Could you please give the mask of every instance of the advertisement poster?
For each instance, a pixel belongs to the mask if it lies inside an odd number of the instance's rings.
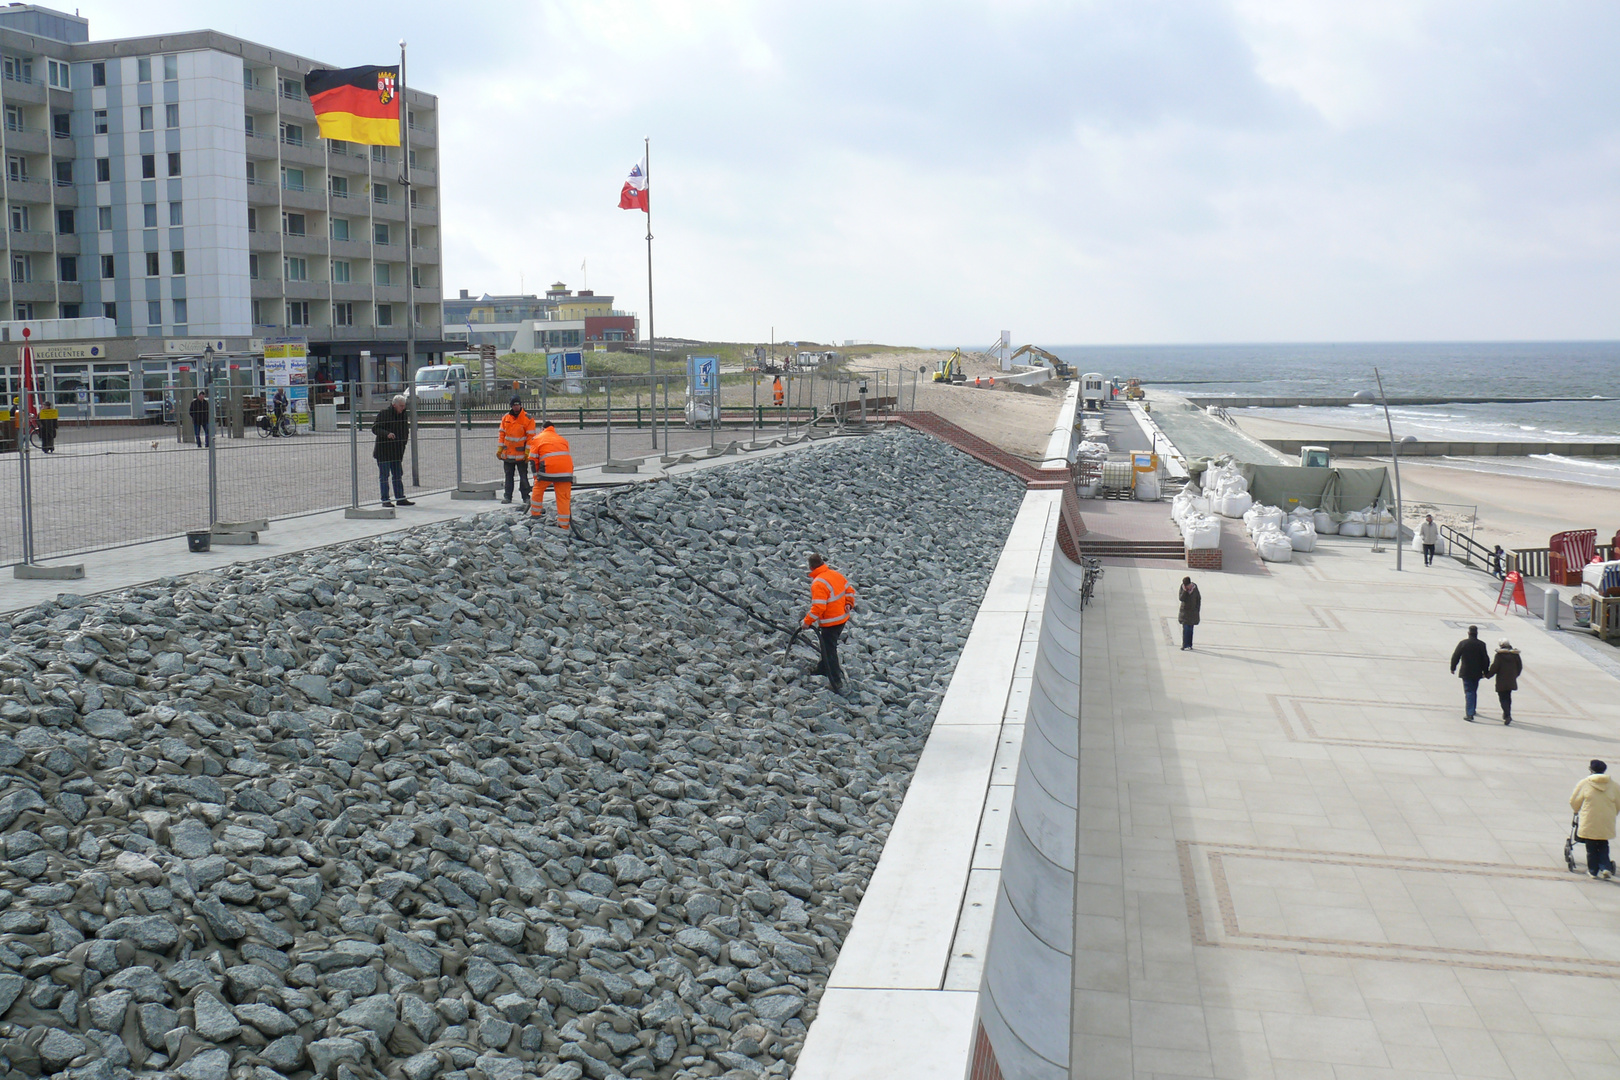
[[[267,396],[274,395],[274,387],[287,387],[291,410],[297,419],[304,421],[308,416],[308,339],[301,337],[272,337],[264,339],[264,365]]]

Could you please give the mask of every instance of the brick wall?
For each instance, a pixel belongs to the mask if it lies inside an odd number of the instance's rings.
[[[986,1031],[981,1023],[977,1027],[977,1031],[969,1075],[969,1080],[1003,1080],[1003,1075]]]
[[[1191,569],[1218,571],[1222,569],[1222,552],[1220,548],[1208,549],[1187,550],[1186,555],[1186,565]]]

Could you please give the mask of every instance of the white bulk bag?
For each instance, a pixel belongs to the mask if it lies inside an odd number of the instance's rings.
[[[1315,530],[1319,535],[1334,535],[1339,533],[1339,524],[1330,513],[1319,510],[1313,514],[1312,522]]]
[[[1251,508],[1252,498],[1246,491],[1236,493],[1224,493],[1216,497],[1215,511],[1222,516],[1232,518],[1241,518]]]
[[[1438,556],[1447,554],[1447,545],[1443,535],[1439,535],[1436,540],[1435,547],[1435,552]],[[1420,535],[1415,530],[1411,542],[1411,550],[1420,553],[1423,551],[1423,543]]]
[[[1193,506],[1194,496],[1190,491],[1183,490],[1172,499],[1171,517],[1178,525],[1183,522],[1187,514],[1191,511]]]
[[[1287,535],[1293,550],[1300,552],[1312,552],[1316,545],[1317,535],[1313,527],[1306,522],[1295,520],[1288,525]]]
[[[1364,537],[1368,535],[1366,522],[1362,520],[1354,520],[1348,517],[1339,526],[1338,535],[1349,537]]]
[[[1161,496],[1159,480],[1156,473],[1144,472],[1137,474],[1135,489],[1135,498],[1140,501],[1158,501]]]
[[[1289,540],[1279,531],[1273,529],[1261,532],[1255,538],[1255,546],[1262,560],[1270,562],[1291,562],[1293,547]]]
[[[1399,534],[1398,527],[1392,520],[1391,522],[1378,524],[1376,527],[1378,537],[1384,539],[1397,539]]]
[[[1281,510],[1275,507],[1261,505],[1254,507],[1243,517],[1252,535],[1269,528],[1280,531],[1283,523],[1283,514]]]
[[[1185,518],[1182,523],[1182,532],[1185,548],[1189,550],[1201,550],[1218,549],[1221,545],[1222,528],[1219,519],[1213,516],[1193,514]]]

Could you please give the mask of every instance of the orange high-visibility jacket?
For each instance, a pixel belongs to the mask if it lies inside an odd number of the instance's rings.
[[[539,474],[573,474],[574,468],[569,443],[553,428],[541,428],[530,441],[528,447],[529,456],[535,467],[538,481]]]
[[[502,460],[521,460],[526,457],[528,444],[535,432],[535,422],[525,411],[521,410],[515,417],[509,411],[503,415],[500,424],[497,457]]]
[[[815,627],[839,625],[847,621],[854,606],[855,598],[854,590],[845,577],[829,566],[824,564],[811,571],[811,609],[804,619],[804,626]]]
[[[773,387],[773,400],[775,405],[782,405],[784,400],[784,389],[780,376],[774,380]]]

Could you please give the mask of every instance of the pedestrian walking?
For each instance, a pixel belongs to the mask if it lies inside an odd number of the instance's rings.
[[[375,439],[373,456],[377,464],[382,505],[386,507],[415,505],[405,495],[402,473],[402,463],[410,433],[409,418],[406,411],[407,399],[402,393],[394,396],[390,405],[379,412],[372,426]],[[392,479],[394,498],[390,500],[389,483]]]
[[[773,404],[778,407],[783,405],[785,396],[783,383],[780,375],[775,375],[773,379]]]
[[[1425,520],[1419,529],[1419,537],[1421,541],[1425,566],[1432,566],[1439,538],[1439,529],[1432,515],[1425,515]]]
[[[1615,873],[1615,866],[1609,855],[1609,841],[1614,838],[1617,813],[1620,809],[1620,795],[1610,777],[1606,776],[1606,762],[1595,759],[1589,763],[1590,774],[1577,784],[1570,799],[1570,808],[1578,813],[1576,836],[1586,846],[1589,877],[1608,879]]]
[[[555,489],[557,527],[568,531],[571,526],[570,506],[574,467],[569,442],[555,430],[554,423],[547,419],[529,443],[528,454],[534,469],[534,481],[531,496],[530,514],[531,521],[544,519],[544,496],[548,490]]]
[[[847,579],[827,564],[820,554],[808,555],[808,575],[811,580],[811,605],[802,625],[817,630],[820,648],[820,662],[812,674],[827,677],[834,693],[842,691],[843,674],[838,655],[838,643],[849,618],[855,607],[855,593]]]
[[[202,448],[206,441],[211,447],[211,409],[209,397],[206,389],[199,389],[188,407],[189,416],[194,428],[194,436],[197,448]]]
[[[515,477],[519,479],[522,504],[529,505],[531,486],[529,476],[528,446],[535,433],[535,423],[524,410],[521,396],[513,395],[509,403],[509,412],[502,416],[499,429],[497,455],[503,463],[505,482],[503,503],[510,504],[513,499]]]
[[[1491,561],[1491,573],[1496,577],[1500,579],[1505,577],[1504,563],[1505,557],[1505,552],[1502,546],[1498,544],[1490,557]]]
[[[1502,640],[1487,672],[1487,677],[1494,677],[1496,690],[1501,706],[1504,727],[1512,724],[1512,694],[1517,688],[1517,679],[1524,669],[1521,654],[1506,640]]]
[[[1196,585],[1189,576],[1185,576],[1177,594],[1179,603],[1178,620],[1182,627],[1182,651],[1189,651],[1193,648],[1194,628],[1200,622],[1201,604],[1201,595]]]
[[[1462,679],[1465,697],[1465,721],[1473,721],[1476,713],[1478,684],[1490,669],[1490,657],[1486,646],[1478,637],[1478,627],[1471,625],[1468,629],[1468,636],[1457,645],[1451,657],[1450,670]]]
[[[41,446],[44,453],[54,453],[54,444],[58,433],[59,417],[59,412],[54,402],[48,401],[40,410],[39,415]]]

